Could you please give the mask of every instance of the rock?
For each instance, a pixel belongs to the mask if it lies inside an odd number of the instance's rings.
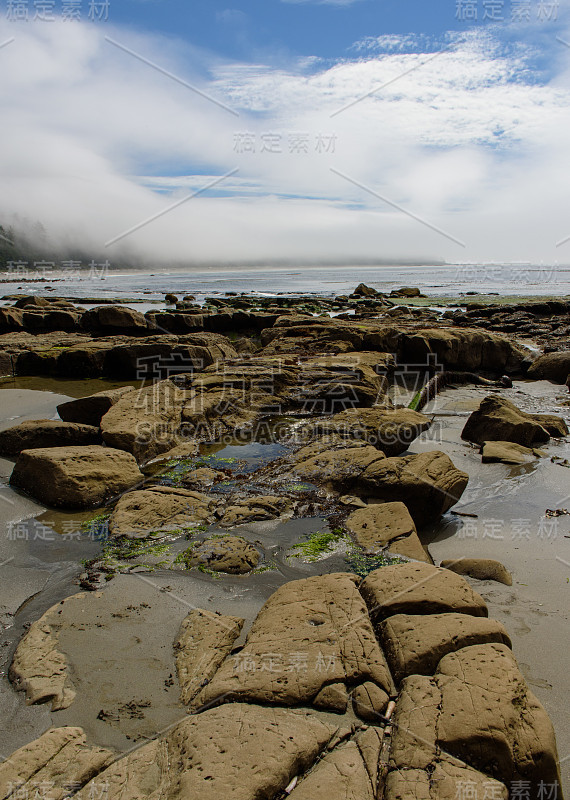
[[[39,420],[24,421],[18,425],[0,432],[0,456],[18,456],[23,450],[75,446],[83,446],[101,443],[101,436],[98,428],[93,426],[43,419]]]
[[[41,502],[50,506],[73,509],[84,509],[103,504],[143,481],[143,477],[132,455],[112,448],[94,445],[85,447],[69,447],[45,448],[23,451],[19,456],[10,479],[11,485],[23,490]]]
[[[0,377],[9,376],[13,376],[13,368],[12,357],[10,353],[6,352],[0,351]]]
[[[482,457],[482,463],[492,463],[499,462],[511,465],[519,465],[531,463],[539,457],[540,451],[522,446],[513,442],[492,441],[490,442],[484,442],[480,450]]]
[[[375,794],[371,780],[356,742],[350,741],[324,756],[293,790],[290,795],[291,800],[329,800],[333,798],[342,798],[342,800],[375,800]]]
[[[529,781],[529,797],[537,797],[540,780],[549,785],[560,781],[554,732],[547,714],[525,683],[510,649],[503,644],[486,644],[467,647],[445,656],[441,661],[434,677],[412,676],[403,681],[394,719],[394,730],[390,760],[392,766],[425,769],[433,763],[434,753],[440,749],[448,754],[508,785],[515,781]]]
[[[30,306],[34,306],[40,308],[47,308],[51,307],[52,303],[50,299],[40,296],[24,296],[16,301],[14,304],[14,307],[22,309]]]
[[[438,450],[424,453],[397,458],[389,458],[373,462],[357,477],[356,484],[357,493],[383,502],[398,501],[405,503],[416,525],[420,527],[436,520],[453,506],[461,497],[468,483],[468,475],[456,468],[447,455]]]
[[[381,295],[378,291],[373,288],[361,283],[355,288],[353,295],[360,297],[381,297]]]
[[[489,441],[504,441],[513,442],[528,447],[547,442],[551,436],[562,437],[568,434],[568,429],[562,418],[553,415],[531,414],[522,411],[507,399],[496,395],[489,395],[481,403],[477,411],[473,412],[467,421],[461,435],[464,440],[474,442],[481,445]]]
[[[178,297],[175,295],[171,293],[165,295],[165,301],[167,304],[174,305],[179,302],[178,301]]]
[[[116,800],[137,800],[143,797],[153,800],[170,797],[210,800],[271,800],[286,788],[294,777],[305,772],[323,751],[339,727],[325,723],[309,712],[257,707],[247,704],[236,704],[227,707],[215,708],[184,720],[157,739],[148,743],[117,761],[93,781],[109,785],[109,798]],[[89,793],[92,786],[88,785],[75,796],[78,800],[90,800],[94,795]]]
[[[20,748],[0,764],[0,798],[17,798],[46,797],[45,792],[49,792],[49,800],[61,800],[69,796],[70,786],[79,789],[105,768],[111,764],[115,757],[113,752],[99,747],[87,746],[86,736],[81,728],[73,727],[50,728],[38,739]]]
[[[157,336],[140,338],[120,343],[110,349],[105,358],[105,374],[123,380],[156,381],[175,377],[179,375],[190,375],[226,358],[231,358],[237,354],[227,338],[216,334],[199,334],[172,336],[162,334]]]
[[[181,529],[188,529],[197,525],[212,522],[215,500],[204,494],[176,487],[154,486],[150,488],[127,493],[120,498],[111,515],[109,522],[109,536],[114,537],[124,536],[135,539],[148,537],[152,533],[165,535],[169,532]]]
[[[370,682],[365,682],[355,688],[352,694],[352,701],[355,714],[364,720],[374,723],[378,723],[388,704],[390,698],[386,692],[375,684]]]
[[[99,427],[102,418],[117,401],[124,395],[129,392],[133,391],[133,387],[127,386],[103,391],[90,396],[70,401],[60,404],[57,409],[60,418],[66,422],[80,423]]]
[[[344,505],[353,507],[358,508],[367,508],[368,504],[361,499],[353,495],[344,495],[339,498],[339,502]]]
[[[101,421],[101,429],[104,440],[109,446],[132,453],[139,462],[147,461],[159,454],[170,450],[179,443],[179,437],[182,409],[188,397],[188,393],[180,389],[170,380],[164,380],[146,388],[130,392],[119,399],[103,417]]]
[[[445,613],[428,615],[398,614],[391,616],[379,625],[378,633],[392,673],[398,683],[410,675],[433,675],[440,660],[447,654],[472,645],[492,643],[504,644],[511,648],[511,641],[504,627],[495,620],[458,613]]]
[[[374,621],[381,620],[396,614],[435,614],[447,612],[456,612],[485,618],[488,614],[484,599],[472,589],[465,579],[449,571],[426,564],[409,563],[383,567],[370,573],[361,585],[360,590]]]
[[[17,691],[26,691],[26,701],[28,705],[51,702],[53,711],[65,709],[71,705],[76,694],[68,673],[68,664],[65,655],[59,651],[59,632],[61,628],[59,621],[59,615],[66,601],[62,601],[48,610],[40,619],[33,623],[17,647],[9,671],[9,676]]]
[[[397,290],[392,290],[389,297],[402,298],[418,298],[423,296],[420,291],[418,287],[403,287]]]
[[[221,369],[216,365],[207,368],[192,382],[182,414],[185,431],[196,438],[211,440],[250,426],[262,413],[279,412],[283,405],[285,396],[291,387],[295,385],[299,368],[289,360],[267,357],[235,361]]]
[[[256,521],[276,519],[284,514],[291,512],[292,502],[287,497],[267,496],[260,496],[245,499],[226,508],[220,522],[220,527],[232,527]]]
[[[183,481],[185,486],[191,486],[195,485],[204,486],[210,486],[216,482],[226,479],[226,473],[206,467],[202,467],[185,473]]]
[[[419,540],[414,523],[404,503],[398,502],[391,503],[372,504],[353,512],[346,520],[346,526],[357,542],[367,553],[376,553],[385,548],[391,552],[429,563],[433,563]]]
[[[388,456],[396,456],[408,449],[410,444],[422,433],[430,428],[431,422],[424,414],[407,409],[394,409],[372,408],[368,409],[347,409],[326,420],[317,422],[314,427],[318,436],[335,435],[347,438],[362,440],[380,449]]]
[[[384,376],[394,371],[396,365],[394,356],[389,352],[366,351],[346,353],[332,355],[322,355],[308,358],[302,362],[303,368],[321,368],[333,370],[339,374],[355,375],[360,378],[366,378],[371,381],[376,377],[380,385]]]
[[[347,440],[339,442],[326,437],[313,445],[302,448],[294,454],[295,463],[294,470],[295,475],[304,480],[339,491],[352,488],[358,476],[363,473],[369,465],[385,459],[384,454],[373,446]]]
[[[259,561],[260,555],[253,545],[241,537],[227,535],[208,539],[192,549],[191,560],[194,565],[202,565],[214,571],[232,574],[245,574],[254,570]]]
[[[375,638],[365,605],[355,586],[356,576],[348,574],[333,574],[294,581],[282,586],[269,598],[253,624],[243,648],[234,658],[226,661],[198,699],[203,704],[227,702],[232,700],[290,705],[310,704],[326,685],[337,684],[351,685],[371,681],[390,693],[392,684],[384,658]]]
[[[145,468],[161,464],[167,465],[167,462],[182,461],[191,459],[195,456],[199,455],[199,445],[195,440],[189,439],[185,439],[182,443],[165,452],[158,455],[145,464]]]
[[[10,307],[0,307],[0,333],[3,334],[8,332],[24,330],[23,313],[21,310]]]
[[[309,358],[302,361],[296,388],[288,393],[288,401],[302,410],[316,414],[335,413],[354,407],[371,407],[380,403],[387,404],[386,394],[389,384],[385,374],[394,370],[394,358],[389,353],[347,353]]]
[[[550,353],[540,356],[536,359],[530,367],[527,374],[528,377],[535,380],[546,379],[558,384],[564,384],[568,375],[570,374],[570,351],[566,351]]]
[[[427,365],[430,360],[441,369],[468,371],[488,371],[502,375],[523,372],[528,362],[528,353],[505,337],[477,329],[430,328],[399,334],[398,357],[400,362],[413,365]]]
[[[344,714],[347,710],[349,699],[347,688],[344,683],[334,683],[323,687],[313,701],[313,705],[315,708],[332,711]]]
[[[390,771],[386,779],[384,800],[457,800],[464,786],[473,798],[492,798],[496,800],[509,800],[509,791],[505,785],[478,771],[464,765],[458,760],[442,754],[436,758],[434,753],[434,760],[424,769],[402,769]]]
[[[177,674],[181,690],[181,699],[184,704],[188,705],[211,679],[232,648],[235,641],[240,635],[245,619],[225,616],[195,608],[183,621],[175,645]]]
[[[354,738],[364,761],[367,771],[373,787],[374,797],[380,797],[379,784],[379,778],[380,756],[383,740],[383,736],[381,730],[373,727],[368,727],[358,732]]]
[[[122,333],[133,335],[148,333],[148,323],[143,314],[130,308],[123,306],[104,305],[85,311],[81,317],[80,324],[83,329],[99,335]]]
[[[452,571],[460,575],[465,575],[480,580],[493,580],[508,586],[512,586],[512,575],[504,566],[501,562],[490,559],[477,558],[471,559],[467,558],[463,558],[458,560],[445,560],[441,562],[441,567]]]

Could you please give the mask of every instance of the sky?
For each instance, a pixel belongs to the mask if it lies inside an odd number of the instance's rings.
[[[103,253],[111,263],[127,258],[157,265],[227,263],[416,261],[570,263],[570,0],[261,0],[0,0],[0,222],[28,227],[40,221],[51,244]]]

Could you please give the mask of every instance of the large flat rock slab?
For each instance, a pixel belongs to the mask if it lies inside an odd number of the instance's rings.
[[[73,727],[51,728],[38,739],[16,751],[11,757],[0,764],[0,800],[11,798],[50,798],[50,800],[60,800],[84,785],[112,762],[115,754],[103,748],[88,746],[85,735],[81,728]]]
[[[101,443],[102,439],[98,428],[90,425],[70,423],[54,420],[43,419],[23,422],[18,425],[0,432],[0,456],[16,457],[24,450],[38,448],[42,448],[91,445]]]
[[[382,502],[401,501],[406,505],[415,523],[419,528],[436,520],[458,502],[467,486],[469,478],[467,474],[458,469],[447,455],[440,451],[429,452],[397,458],[387,458],[370,464],[358,477],[356,484],[357,493]]]
[[[376,795],[372,781],[356,742],[351,741],[346,744],[337,748],[323,758],[315,767],[293,790],[290,795],[291,800],[330,800],[337,797],[343,800],[375,800]]]
[[[453,759],[447,758],[443,755],[434,760],[427,769],[400,769],[390,771],[386,779],[384,800],[455,800],[470,793],[473,800],[486,798],[488,800],[509,800],[509,789],[502,783]]]
[[[277,590],[266,603],[252,626],[243,649],[233,658],[227,660],[196,701],[205,704],[231,700],[270,703],[289,706],[317,702],[320,707],[339,708],[338,696],[329,698],[328,703],[320,691],[333,683],[339,687],[372,681],[390,693],[392,681],[383,655],[375,638],[365,605],[355,585],[356,576],[340,573],[290,582]]]
[[[335,415],[329,419],[316,423],[315,430],[318,435],[337,435],[352,439],[363,440],[381,450],[388,456],[397,456],[407,450],[412,442],[422,433],[429,429],[431,421],[428,417],[418,412],[406,409],[369,408],[371,409],[348,409]]]
[[[506,630],[499,622],[483,617],[476,617],[466,614],[447,613],[430,615],[398,614],[390,617],[379,626],[379,636],[392,673],[398,682],[413,674],[432,675],[443,657],[462,648],[478,644],[495,643],[511,646],[511,642]]]
[[[68,447],[46,448],[23,451],[18,458],[10,479],[12,485],[26,492],[39,501],[53,507],[72,509],[85,509],[103,504],[143,481],[144,477],[140,471],[133,456],[127,453],[107,447],[94,445],[85,447]]]
[[[109,522],[109,532],[111,537],[126,536],[130,538],[146,538],[152,533],[161,533],[165,535],[170,531],[182,529],[209,522],[213,519],[213,511],[215,507],[215,500],[205,494],[176,487],[157,486],[130,492],[120,498],[111,515]]]
[[[405,504],[401,502],[370,504],[353,512],[346,520],[346,526],[357,542],[367,553],[377,553],[383,549],[421,561],[432,563],[431,559],[419,540],[414,522]]]
[[[489,616],[484,599],[474,591],[464,578],[450,571],[426,564],[410,563],[387,566],[370,573],[361,585],[360,590],[366,602],[373,620],[378,621],[397,614],[435,614],[447,612],[456,612],[479,617]]]
[[[543,707],[529,690],[509,648],[501,644],[484,644],[465,648],[444,656],[433,678],[414,676],[404,679],[394,719],[394,733],[390,758],[392,766],[399,768],[427,769],[433,762],[435,753],[439,750],[508,785],[515,781],[529,781],[529,797],[538,797],[539,783],[552,784],[560,780],[557,763],[558,758],[552,725]]]
[[[148,461],[154,457],[173,448],[178,442],[183,407],[189,396],[188,392],[181,389],[169,380],[164,380],[142,389],[127,393],[118,399],[101,419],[101,429],[104,441],[111,447],[129,452],[140,462]]]
[[[205,800],[271,800],[287,787],[293,778],[307,770],[330,742],[339,728],[323,722],[309,712],[257,707],[246,704],[236,704],[210,710],[182,721],[159,739],[147,744],[114,764],[92,781],[108,785],[108,797],[114,800],[139,800],[143,797],[149,800],[181,800],[198,798]],[[92,800],[91,787],[89,783],[77,796],[77,800]]]

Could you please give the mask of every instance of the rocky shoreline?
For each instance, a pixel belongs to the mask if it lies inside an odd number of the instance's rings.
[[[424,534],[460,501],[471,478],[439,447],[414,449],[415,441],[438,441],[438,416],[413,410],[415,397],[434,375],[447,375],[439,389],[453,392],[453,375],[469,371],[494,384],[462,426],[463,447],[480,448],[482,464],[531,465],[547,455],[545,448],[569,435],[562,416],[522,410],[505,393],[512,380],[549,380],[563,388],[570,372],[568,301],[449,312],[394,305],[419,293],[407,288],[387,299],[362,284],[352,296],[329,300],[228,297],[199,308],[187,297],[170,310],[142,313],[112,305],[83,312],[62,299],[18,298],[14,307],[0,307],[0,368],[5,374],[120,379],[126,385],[58,405],[59,419],[29,421],[0,432],[0,455],[15,461],[10,484],[51,508],[78,516],[77,528],[101,533],[102,547],[77,578],[85,592],[66,598],[33,622],[11,659],[10,679],[31,705],[49,702],[62,722],[0,763],[0,800],[50,784],[50,798],[216,797],[311,800],[326,796],[360,799],[495,797],[563,797],[552,723],[516,665],[508,629],[488,617],[488,606],[474,587],[479,580],[511,585],[511,573],[496,559],[459,557],[435,567]],[[130,755],[123,746],[100,748],[73,711],[86,692],[76,659],[85,658],[113,587],[126,579],[154,582],[166,594],[192,580],[214,588],[219,576],[255,594],[255,575],[276,570],[263,530],[279,531],[312,520],[318,521],[308,539],[290,543],[287,563],[326,564],[326,573],[286,579],[286,566],[260,601],[223,601],[223,586],[179,618],[164,687],[177,722],[152,726]],[[116,710],[100,709],[96,724],[124,727],[121,720],[145,718],[144,706],[134,702]],[[130,616],[152,614],[143,601],[114,612],[119,626],[145,650],[145,634],[133,634]],[[223,457],[240,440],[266,449],[262,458]],[[514,337],[540,342],[544,354],[532,353]],[[153,669],[151,651],[139,669]]]

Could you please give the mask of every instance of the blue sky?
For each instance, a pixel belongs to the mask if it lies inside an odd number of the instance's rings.
[[[458,2],[468,18],[467,0],[428,3],[417,0],[355,0],[348,2],[257,0],[186,2],[179,0],[110,0],[109,20],[86,20],[89,0],[83,0],[83,19],[67,23],[56,17],[62,0],[54,0],[56,20],[7,20],[5,0],[0,2],[0,52],[0,101],[4,115],[0,139],[0,176],[4,182],[0,214],[7,221],[14,213],[40,220],[54,239],[108,248],[110,258],[141,254],[158,262],[281,259],[443,259],[449,261],[570,261],[570,244],[559,244],[570,235],[568,164],[570,160],[570,0],[471,0],[479,19],[457,19]],[[503,20],[483,19],[492,11]]]
[[[182,35],[192,44],[209,48],[230,58],[249,59],[252,53],[273,53],[275,58],[313,55],[327,59],[347,56],[354,43],[370,35],[420,33],[438,37],[449,30],[462,30],[475,24],[456,20],[454,0],[430,3],[420,0],[358,0],[345,4],[310,2],[284,2],[280,0],[253,0],[229,3],[218,0],[198,3],[179,0],[125,0],[112,4],[112,16],[115,21],[171,35]]]

